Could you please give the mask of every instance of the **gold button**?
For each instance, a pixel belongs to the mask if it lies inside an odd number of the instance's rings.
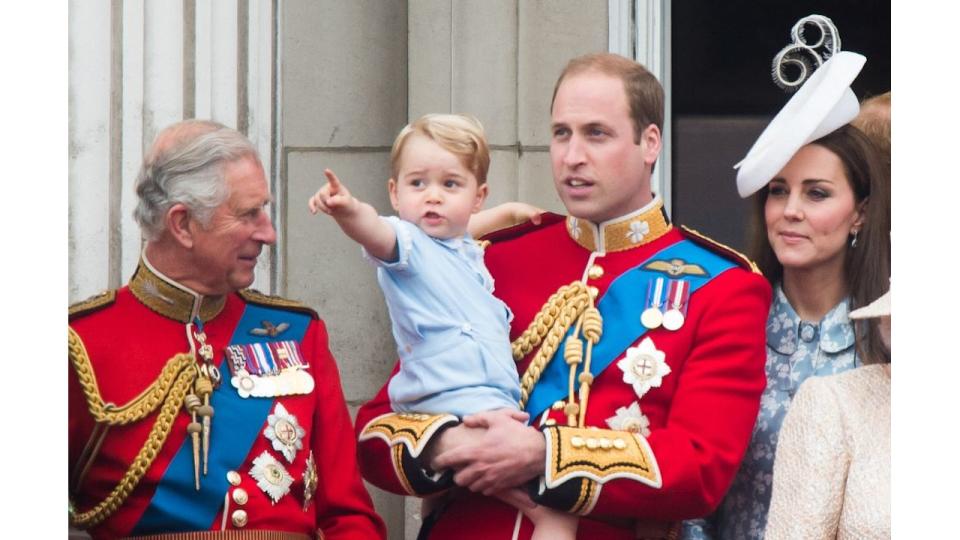
[[[232,486],[236,486],[240,485],[241,481],[241,477],[239,473],[235,471],[231,470],[226,473],[226,477],[228,481]]]
[[[599,294],[599,290],[598,288],[594,286],[590,286],[589,288],[588,286],[588,291],[592,299],[593,298],[597,298]]]
[[[598,279],[603,276],[604,270],[601,266],[594,264],[589,268],[588,273],[588,277],[591,279]]]
[[[573,436],[570,441],[572,446],[575,448],[579,448],[583,447],[585,443],[584,442],[583,438],[578,436]]]
[[[613,445],[616,449],[622,450],[626,448],[626,442],[622,439],[618,438],[613,441]]]
[[[562,401],[557,401],[553,403],[552,408],[554,410],[559,410],[564,408],[565,403]]]
[[[239,505],[245,505],[248,501],[248,495],[246,491],[242,488],[236,488],[232,493],[232,497],[234,502]]]
[[[552,418],[548,418],[545,422],[545,425],[549,426],[553,426],[556,425],[556,420]]]
[[[246,511],[242,509],[238,509],[233,512],[231,516],[231,520],[234,526],[238,528],[244,528],[248,522],[248,516]]]

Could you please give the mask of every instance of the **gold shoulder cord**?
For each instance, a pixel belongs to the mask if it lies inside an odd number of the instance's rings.
[[[521,378],[521,389],[520,408],[525,408],[529,395],[557,350],[563,337],[572,325],[576,324],[575,332],[565,342],[565,361],[570,366],[569,395],[565,410],[570,425],[582,425],[592,377],[589,370],[592,348],[599,340],[602,332],[602,320],[598,311],[593,305],[594,300],[586,284],[579,280],[562,287],[548,299],[529,326],[512,344],[513,357],[518,362],[538,346],[542,345]],[[579,390],[580,403],[575,403],[574,392],[577,365],[586,359],[585,367],[579,378],[580,385]],[[577,335],[582,335],[587,341],[585,357],[582,340]]]
[[[157,380],[133,400],[119,407],[103,402],[87,352],[80,338],[73,329],[69,328],[68,346],[70,359],[85,395],[90,413],[97,422],[112,426],[128,424],[145,418],[159,407],[160,411],[147,439],[131,465],[118,484],[104,500],[88,511],[78,512],[70,504],[70,520],[72,524],[84,528],[95,526],[113,514],[123,503],[149,468],[169,434],[174,419],[183,403],[185,397],[197,377],[196,362],[193,356],[185,353],[177,354],[168,361]]]

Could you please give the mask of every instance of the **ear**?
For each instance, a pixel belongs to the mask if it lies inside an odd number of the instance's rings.
[[[866,220],[866,212],[867,206],[869,202],[869,197],[867,197],[858,204],[856,210],[856,216],[854,221],[852,225],[852,231],[859,231],[863,226]]]
[[[487,183],[484,183],[478,187],[473,207],[472,209],[472,213],[476,213],[481,210],[486,199],[488,195],[488,187]]]
[[[192,218],[189,210],[183,203],[176,203],[169,208],[165,215],[165,222],[167,231],[175,241],[185,248],[190,249],[194,246],[193,227],[198,225]]]
[[[662,141],[660,129],[655,124],[651,123],[641,132],[640,143],[644,153],[644,161],[651,166],[656,162],[662,147]]]
[[[397,181],[393,178],[388,179],[388,191],[392,207],[395,211],[399,212],[399,200],[397,190]]]

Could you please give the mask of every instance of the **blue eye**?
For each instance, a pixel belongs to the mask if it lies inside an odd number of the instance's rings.
[[[771,184],[768,188],[768,196],[780,196],[784,195],[788,193],[788,191],[785,186],[777,184]]]
[[[459,184],[456,180],[450,179],[444,181],[444,187],[449,188],[454,188],[459,186]]]
[[[423,180],[419,179],[413,179],[409,182],[411,186],[416,187],[421,187],[423,184]]]

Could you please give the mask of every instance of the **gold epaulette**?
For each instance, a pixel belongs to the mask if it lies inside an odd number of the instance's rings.
[[[116,299],[116,289],[110,289],[92,296],[86,299],[73,304],[69,307],[68,316],[68,321],[73,319],[102,309],[114,303]]]
[[[641,435],[628,432],[590,427],[550,426],[544,430],[548,454],[548,461],[545,473],[545,483],[548,488],[553,488],[573,478],[587,478],[602,484],[615,478],[625,478],[632,479],[654,488],[663,486],[659,468],[653,453],[645,438]]]
[[[745,255],[729,246],[725,245],[702,234],[697,231],[681,225],[679,229],[684,236],[697,244],[709,250],[720,254],[734,261],[740,266],[757,274],[762,274],[757,265]]]
[[[270,307],[285,309],[302,313],[309,315],[314,319],[319,319],[319,316],[315,310],[305,304],[278,296],[264,294],[255,289],[244,289],[237,292],[242,298],[249,303]]]

